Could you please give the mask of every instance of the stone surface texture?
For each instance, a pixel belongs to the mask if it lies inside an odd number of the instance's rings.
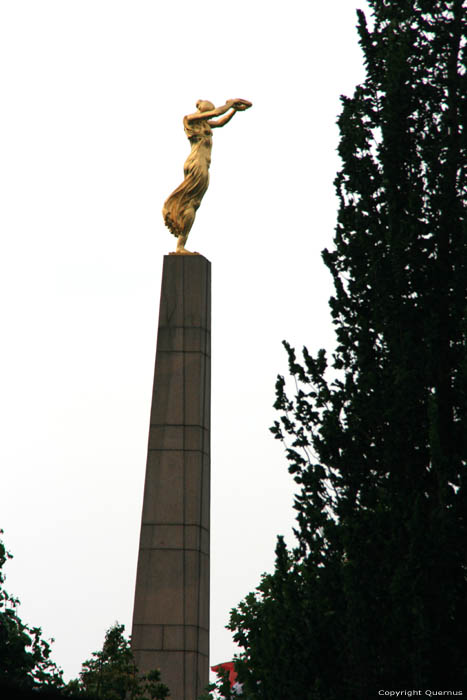
[[[140,672],[160,667],[163,681],[169,686],[172,700],[196,700],[209,681],[209,609],[210,449],[210,352],[211,270],[209,261],[201,256],[170,255],[164,257],[158,333],[139,553],[137,571],[133,620],[132,645]]]

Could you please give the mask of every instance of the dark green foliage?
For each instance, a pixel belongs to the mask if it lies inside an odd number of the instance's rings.
[[[284,378],[278,378],[276,407],[282,415],[271,431],[286,443],[289,469],[299,487],[296,500],[298,548],[290,555],[279,541],[275,571],[232,614],[231,627],[244,650],[238,672],[254,698],[357,699],[373,697],[374,688],[467,688],[466,481],[467,439],[467,238],[466,215],[467,193],[466,152],[467,82],[466,75],[467,11],[461,0],[369,0],[373,14],[371,30],[360,11],[358,28],[368,76],[351,98],[344,98],[340,120],[342,169],[335,180],[340,204],[333,250],[322,255],[334,278],[335,294],[330,303],[338,343],[330,364],[323,350],[314,358],[304,348],[302,361],[286,343],[290,372],[296,383],[293,397],[289,396]]]
[[[83,663],[79,679],[70,681],[67,686],[66,691],[68,695],[96,700],[163,700],[170,695],[168,688],[160,680],[160,674],[157,669],[143,675],[138,673],[129,641],[124,635],[124,626],[117,623],[106,632],[102,651],[92,653],[92,658]]]
[[[0,687],[9,688],[11,693],[16,689],[26,691],[30,689],[50,689],[63,687],[62,672],[50,659],[51,645],[42,638],[40,627],[31,627],[22,622],[18,614],[19,600],[8,593],[3,586],[5,579],[2,569],[6,562],[11,556],[6,550],[4,544],[0,540]]]

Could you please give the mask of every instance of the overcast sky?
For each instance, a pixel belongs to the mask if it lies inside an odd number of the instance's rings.
[[[351,93],[364,74],[356,30],[356,7],[365,8],[363,0],[218,1],[212,4],[175,0],[0,0],[0,248],[1,349],[0,374],[0,524],[5,544],[15,557],[6,567],[6,588],[21,599],[20,616],[28,623],[42,626],[45,637],[54,637],[53,656],[68,678],[77,676],[82,662],[102,646],[105,630],[118,619],[130,633],[141,512],[163,256],[176,246],[161,217],[162,202],[182,180],[183,163],[190,149],[181,123],[200,97],[222,105],[229,97],[250,99],[254,106],[214,133],[210,187],[199,210],[187,246],[211,260],[213,277],[212,394],[211,664],[231,659],[236,648],[226,627],[230,609],[259,583],[261,572],[272,570],[277,533],[293,543],[293,484],[281,446],[267,430],[273,421],[275,375],[288,372],[283,338],[300,348],[332,347],[333,335],[327,302],[333,288],[319,252],[332,243],[337,207],[333,181],[337,168],[339,95]]]

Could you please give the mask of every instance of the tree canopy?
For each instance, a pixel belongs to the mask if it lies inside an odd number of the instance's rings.
[[[163,700],[170,695],[169,690],[160,680],[160,673],[157,669],[145,674],[140,674],[136,666],[130,642],[124,635],[124,626],[117,622],[111,627],[106,632],[102,650],[93,653],[92,658],[84,662],[78,679],[70,681],[67,686],[67,693],[75,697],[82,697],[92,700]]]
[[[271,431],[285,443],[289,469],[299,487],[295,498],[297,547],[290,553],[279,538],[275,570],[232,613],[230,626],[243,651],[237,666],[247,694],[254,698],[357,699],[373,697],[374,688],[462,688],[467,686],[466,485],[467,435],[467,309],[466,144],[467,88],[466,69],[467,19],[462,0],[369,0],[371,19],[358,11],[358,30],[367,76],[351,97],[343,97],[339,120],[341,169],[335,182],[340,204],[333,248],[322,253],[336,289],[330,303],[337,343],[331,359],[323,349],[314,355],[304,348],[301,360],[286,342],[291,381],[278,377],[275,406],[280,414]]]
[[[47,641],[42,638],[42,631],[40,627],[32,627],[23,622],[19,615],[19,600],[7,592],[4,587],[5,577],[3,567],[11,555],[5,548],[4,544],[0,539],[0,686],[4,688],[15,688],[25,690],[36,688],[59,688],[63,685],[62,672],[51,659],[51,640]]]

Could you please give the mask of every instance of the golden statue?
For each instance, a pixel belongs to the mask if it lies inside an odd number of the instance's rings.
[[[221,127],[228,123],[237,111],[243,111],[252,106],[251,102],[241,99],[227,101],[223,106],[217,108],[209,101],[198,100],[196,106],[198,111],[193,114],[185,116],[183,120],[185,132],[191,144],[191,152],[184,165],[184,181],[166,200],[163,207],[163,215],[165,223],[173,235],[177,237],[177,242],[175,254],[196,254],[186,250],[185,245],[194,221],[197,210],[208,187],[212,144],[212,128]],[[218,120],[212,118],[226,115]]]

